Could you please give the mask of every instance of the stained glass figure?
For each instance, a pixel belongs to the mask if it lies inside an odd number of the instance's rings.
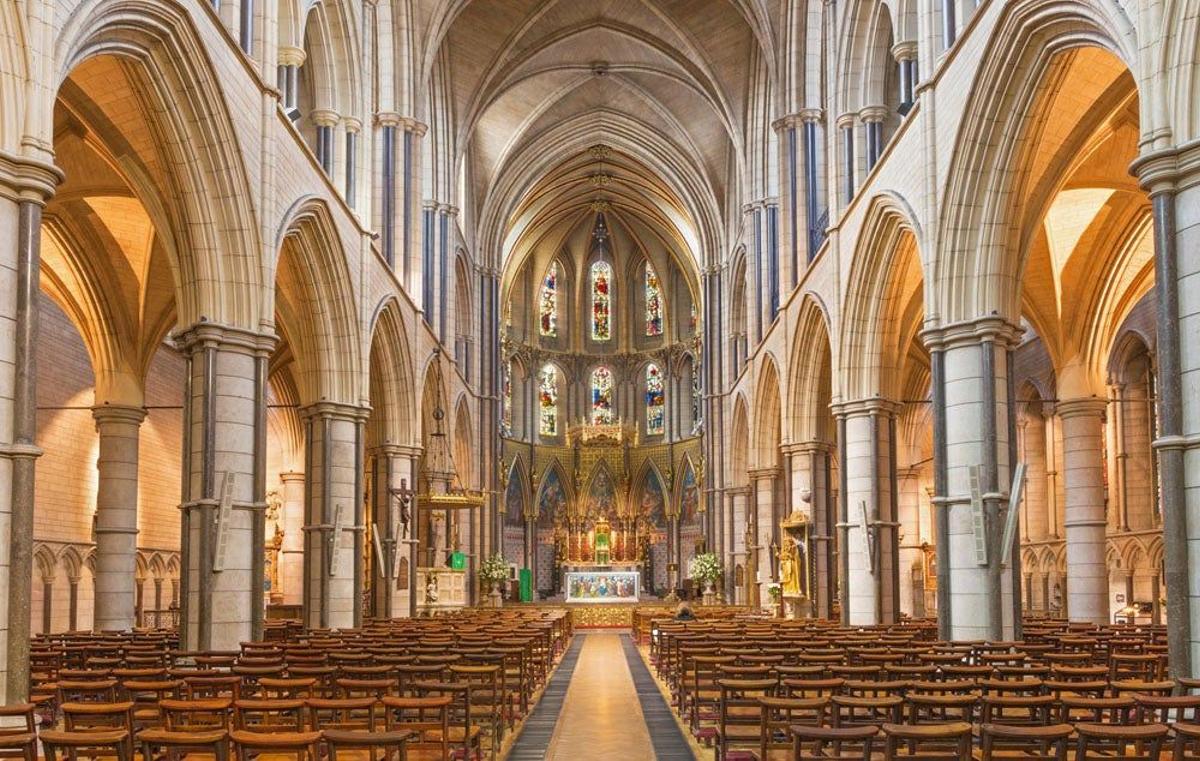
[[[647,261],[644,272],[645,307],[645,336],[661,336],[663,332],[663,307],[661,289],[658,277],[651,264]]]
[[[558,410],[557,406],[558,386],[558,375],[557,368],[551,364],[546,364],[539,373],[539,414],[540,420],[539,431],[542,436],[556,436],[558,432]]]
[[[553,337],[557,335],[558,290],[558,262],[552,262],[543,281],[539,302],[540,334],[544,336]]]
[[[594,341],[608,341],[611,336],[611,266],[605,261],[596,261],[591,267],[592,301],[592,323],[591,336]]]
[[[660,368],[656,364],[650,363],[646,369],[646,435],[660,435],[664,433],[665,407],[664,383]]]
[[[598,367],[592,374],[591,382],[592,402],[591,420],[594,425],[610,424],[614,422],[613,401],[613,378],[610,370],[605,367]]]

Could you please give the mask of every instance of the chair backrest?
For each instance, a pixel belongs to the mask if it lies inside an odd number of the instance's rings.
[[[305,710],[304,700],[292,699],[282,700],[252,699],[245,698],[234,701],[234,725],[236,729],[260,732],[300,732],[304,730]]]
[[[233,702],[231,698],[218,698],[214,699],[164,699],[159,701],[158,706],[164,727],[171,731],[203,731],[228,729],[230,724],[230,713]]]
[[[980,727],[980,761],[993,761],[997,752],[1004,754],[1004,758],[1011,758],[1015,755],[1025,761],[1065,761],[1070,737],[1074,730],[1070,724],[1061,724],[1038,726],[1018,726],[983,723]]]

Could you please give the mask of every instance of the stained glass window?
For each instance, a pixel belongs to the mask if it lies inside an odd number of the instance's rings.
[[[610,370],[605,367],[599,367],[592,374],[591,384],[592,390],[592,411],[591,415],[592,423],[597,425],[614,423],[613,400],[613,378]]]
[[[557,262],[552,262],[545,276],[542,286],[539,303],[540,331],[541,335],[553,337],[557,335],[558,295],[557,291],[558,271]]]
[[[646,435],[660,435],[664,433],[665,406],[664,399],[664,383],[660,368],[656,364],[650,363],[646,369]]]
[[[511,372],[511,362],[504,362],[502,366],[502,404],[501,427],[502,434],[507,435],[511,433],[512,421],[512,412],[513,394]]]
[[[539,373],[539,400],[540,420],[539,431],[542,436],[554,436],[558,434],[557,415],[558,377],[557,368],[551,364],[546,364]]]
[[[592,339],[596,341],[606,341],[610,339],[611,333],[611,317],[610,312],[611,302],[611,266],[605,261],[596,261],[591,267],[592,299]]]
[[[651,264],[646,262],[644,274],[646,336],[660,336],[663,332],[663,309],[661,289],[658,277]]]

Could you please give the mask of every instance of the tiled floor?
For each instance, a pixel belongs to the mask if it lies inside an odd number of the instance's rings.
[[[572,761],[609,759],[625,761],[654,761],[655,755],[645,720],[619,635],[614,633],[579,634],[585,639],[546,758],[554,760]]]

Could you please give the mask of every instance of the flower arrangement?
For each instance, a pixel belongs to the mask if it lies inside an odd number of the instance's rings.
[[[711,583],[717,581],[722,575],[721,565],[715,553],[703,553],[695,556],[689,561],[688,575],[693,581],[701,583]]]
[[[492,584],[505,581],[509,576],[509,566],[502,554],[498,553],[482,561],[479,571],[479,578]]]
[[[782,588],[780,584],[776,582],[772,582],[767,587],[767,593],[773,604],[778,604],[781,598]]]

